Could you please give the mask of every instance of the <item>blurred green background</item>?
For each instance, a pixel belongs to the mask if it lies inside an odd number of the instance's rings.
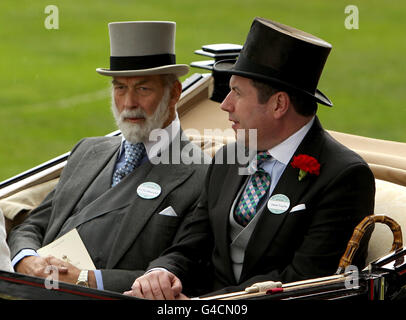
[[[319,117],[327,129],[384,139],[406,142],[405,122],[406,72],[404,60],[406,56],[406,2],[399,0],[378,1],[374,0],[306,0],[224,0],[220,1],[164,0],[118,0],[112,1],[90,0],[46,0],[0,0],[0,87],[0,181],[8,178],[70,150],[79,139],[86,136],[104,135],[116,129],[110,113],[108,84],[110,79],[99,75],[94,71],[98,67],[109,67],[109,44],[107,23],[113,21],[146,20],[172,20],[177,22],[176,50],[178,63],[186,63],[205,59],[193,53],[203,45],[223,42],[243,44],[254,16],[265,17],[312,33],[330,42],[333,48],[318,87],[335,103],[332,109],[320,106]],[[47,30],[43,24],[48,15],[44,12],[45,6],[53,4],[59,8],[59,30]],[[359,10],[359,30],[345,29],[344,22],[348,15],[344,12],[346,5],[356,5]],[[190,74],[203,71],[192,68]]]

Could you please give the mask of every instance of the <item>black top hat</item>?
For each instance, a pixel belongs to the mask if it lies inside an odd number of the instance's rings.
[[[275,22],[261,18],[255,18],[252,24],[245,43],[236,63],[235,60],[224,60],[217,62],[214,66],[214,70],[218,72],[224,72],[276,84],[287,87],[312,98],[318,102],[327,106],[333,106],[332,102],[322,93],[316,88],[324,66],[332,46],[324,40],[294,28]]]

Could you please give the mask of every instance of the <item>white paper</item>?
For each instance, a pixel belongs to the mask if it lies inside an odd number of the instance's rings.
[[[79,234],[75,228],[56,240],[49,244],[37,250],[37,252],[41,257],[45,257],[51,255],[57,258],[65,261],[70,263],[80,269],[92,270],[96,269],[90,256]]]

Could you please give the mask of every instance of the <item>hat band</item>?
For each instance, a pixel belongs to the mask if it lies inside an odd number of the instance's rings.
[[[171,65],[176,64],[176,59],[175,54],[158,54],[160,55],[136,56],[110,56],[110,70],[112,71],[135,70],[146,69],[158,67],[166,65]]]

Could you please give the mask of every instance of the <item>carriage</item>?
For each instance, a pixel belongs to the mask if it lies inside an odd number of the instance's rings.
[[[338,267],[337,274],[326,277],[284,284],[272,283],[251,287],[241,292],[204,298],[214,300],[256,299],[266,300],[297,299],[341,299],[392,300],[406,298],[404,286],[406,282],[406,252],[402,240],[402,228],[406,228],[406,143],[375,139],[333,131],[329,131],[333,137],[362,156],[369,165],[374,174],[376,184],[375,211],[354,230],[354,234]],[[234,133],[229,128],[227,114],[219,109],[219,104],[228,92],[228,77],[222,74],[216,74],[212,69],[214,62],[223,59],[233,59],[237,57],[241,46],[228,44],[204,46],[194,53],[210,59],[190,63],[199,70],[182,83],[182,93],[177,109],[182,127],[190,140],[198,145],[208,154],[213,155],[222,145],[234,141]],[[69,156],[68,152],[4,181],[0,182],[0,208],[5,214],[7,231],[24,220],[56,184]],[[0,297],[7,299],[136,299],[118,293],[97,290],[60,282],[59,287],[49,290],[45,287],[43,279],[28,276],[16,273],[0,272]],[[365,229],[375,226],[369,245],[367,261],[367,267],[363,270],[347,270]],[[119,130],[106,135],[111,136],[121,135]]]

